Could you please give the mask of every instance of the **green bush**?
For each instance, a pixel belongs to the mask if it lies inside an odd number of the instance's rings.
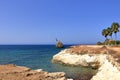
[[[101,42],[97,42],[97,45],[103,45],[103,43]]]
[[[97,42],[97,45],[115,45],[115,43],[118,45],[120,45],[120,40],[114,41],[116,40],[106,40],[103,42],[99,42],[101,41]]]

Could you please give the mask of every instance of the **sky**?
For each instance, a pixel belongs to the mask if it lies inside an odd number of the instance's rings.
[[[0,44],[55,44],[55,39],[57,38],[63,42],[65,44],[94,44],[99,41],[103,42],[105,38],[101,35],[102,30],[105,28],[110,27],[113,22],[117,22],[120,23],[120,0],[0,0]],[[117,35],[117,39],[120,40],[120,31]],[[113,37],[114,39],[114,35],[113,33]]]

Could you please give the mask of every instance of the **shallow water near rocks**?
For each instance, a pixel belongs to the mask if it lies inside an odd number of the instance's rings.
[[[0,64],[15,64],[21,66],[25,66],[29,67],[33,69],[43,69],[44,71],[55,72],[61,72],[61,71],[66,73],[67,75],[67,77],[72,78],[76,80],[90,80],[90,79],[96,72],[97,71],[90,68],[79,67],[67,66],[59,64],[55,64],[51,62],[53,55],[54,55],[61,51],[61,50],[66,48],[70,46],[71,45],[66,45],[65,48],[59,49],[55,48],[55,46],[53,45],[0,45]]]
[[[90,68],[79,66],[69,66],[58,64],[53,64],[55,65],[54,68],[55,72],[57,70],[58,71],[64,71],[67,75],[68,78],[71,78],[75,80],[89,80],[93,77],[92,76],[96,74],[97,70]],[[59,69],[60,70],[58,70],[58,69]]]

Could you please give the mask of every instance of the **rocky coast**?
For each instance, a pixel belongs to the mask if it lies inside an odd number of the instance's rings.
[[[9,64],[7,65],[0,65],[0,80],[71,80],[73,79],[68,79],[66,78],[66,74],[63,72],[54,72],[50,73],[42,70],[43,69],[34,70],[30,70],[32,69],[22,66],[17,66],[13,64]]]
[[[78,46],[73,46],[67,49],[63,50],[54,56],[53,57],[52,62],[57,63],[63,64],[66,65],[79,66],[90,67],[96,69],[97,69],[97,73],[89,80],[120,80],[120,47],[107,46],[89,45],[82,45]]]
[[[97,72],[94,76],[90,77],[90,80],[120,80],[120,47],[110,46],[106,46],[100,45],[102,46],[94,45],[81,45],[77,46],[72,46],[69,48],[63,50],[57,54],[53,56],[52,62],[57,63],[58,63],[71,66],[80,66],[89,67],[97,70]],[[32,69],[22,66],[17,66],[13,64],[9,64],[5,65],[0,65],[0,80],[74,80],[72,79],[67,79],[66,74],[63,72],[48,72],[41,70],[43,69],[33,70]],[[78,78],[77,80],[79,80]],[[83,78],[82,80],[84,80]]]

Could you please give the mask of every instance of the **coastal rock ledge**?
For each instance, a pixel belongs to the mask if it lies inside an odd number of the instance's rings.
[[[105,46],[89,45],[82,45],[78,46],[73,46],[67,49],[63,50],[57,54],[53,56],[52,62],[57,63],[68,65],[76,66],[80,66],[91,67],[99,70],[98,71],[90,80],[120,80],[120,47]]]
[[[51,72],[51,73],[43,71],[42,69],[34,70],[30,70],[32,69],[22,66],[17,66],[13,64],[9,64],[7,65],[0,65],[0,80],[71,80],[73,79],[68,79],[66,78],[66,74],[63,72]]]

